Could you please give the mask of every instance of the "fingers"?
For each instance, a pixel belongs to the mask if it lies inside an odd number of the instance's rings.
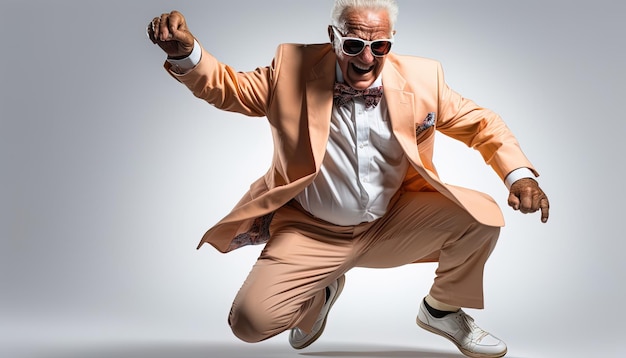
[[[180,12],[176,11],[172,11],[168,19],[168,30],[171,38],[175,38],[178,40],[180,40],[179,36],[177,36],[180,30],[186,31],[188,30],[186,24],[184,16]]]
[[[521,191],[520,196],[520,205],[519,210],[523,213],[531,213],[536,212],[539,208],[539,198],[538,193],[534,192],[531,188],[528,187]]]
[[[536,192],[530,193],[526,191],[522,191],[519,198],[515,195],[511,193],[509,197],[509,204],[514,210],[518,210],[525,214],[534,213],[540,210],[541,212],[541,220],[543,223],[547,222],[549,215],[549,202],[547,198],[543,192]]]
[[[174,39],[176,33],[180,29],[185,29],[186,27],[185,20],[182,14],[177,11],[173,11],[170,13],[164,13],[159,16],[154,18],[147,27],[147,32],[148,36],[153,43],[169,41]]]
[[[162,41],[166,41],[172,38],[173,36],[170,30],[171,24],[171,22],[175,21],[170,14],[162,14],[159,20],[159,25],[158,23],[159,31],[159,40]]]
[[[169,58],[182,58],[188,56],[192,51],[194,47],[195,41],[193,34],[188,30],[184,16],[179,11],[173,11],[170,13],[165,13],[153,19],[148,26],[147,30],[147,34],[150,40],[161,48],[167,54]]]
[[[522,179],[513,184],[508,200],[508,204],[515,210],[518,210],[525,214],[541,211],[541,221],[544,223],[548,221],[549,213],[549,202],[547,197],[534,180],[526,180]]]
[[[520,204],[519,209],[522,213],[533,213],[543,208],[547,200],[543,194],[544,193],[529,193],[527,194],[523,194],[520,200]]]
[[[541,200],[540,202],[541,216],[541,220],[544,224],[545,223],[548,221],[549,215],[549,203],[548,199],[544,196]]]
[[[520,203],[519,198],[515,195],[516,194],[510,193],[508,199],[508,205],[511,207],[515,210],[519,210],[520,208]]]
[[[156,22],[155,26],[156,30],[156,38],[160,41],[166,41],[172,39],[172,34],[170,31],[170,22],[174,19],[170,19],[170,14],[164,13],[159,17],[155,18]]]
[[[150,40],[156,45],[159,41],[164,41],[160,39],[162,38],[161,18],[162,16],[158,17],[155,17],[149,24],[147,28],[147,33]]]
[[[155,18],[148,24],[147,29],[147,35],[154,45],[155,44],[157,43],[156,37],[156,33],[155,29],[156,25],[155,24],[156,18]]]

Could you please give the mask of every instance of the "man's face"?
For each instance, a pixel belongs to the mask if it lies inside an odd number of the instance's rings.
[[[388,13],[384,10],[358,9],[348,9],[344,15],[345,25],[346,29],[340,29],[343,37],[354,37],[369,41],[383,39],[388,39],[392,37],[392,30],[390,24]],[[338,62],[344,78],[345,83],[356,89],[365,89],[372,85],[382,71],[386,56],[377,57],[373,55],[368,45],[362,52],[355,56],[345,55],[340,48],[335,47],[338,58]],[[335,36],[330,30],[331,42]]]

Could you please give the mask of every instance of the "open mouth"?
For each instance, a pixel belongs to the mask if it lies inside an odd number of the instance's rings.
[[[364,75],[372,71],[374,66],[372,66],[367,68],[363,68],[357,67],[354,63],[352,64],[351,65],[352,69],[359,75]]]

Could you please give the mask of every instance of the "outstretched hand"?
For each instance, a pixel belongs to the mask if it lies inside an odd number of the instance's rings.
[[[173,11],[170,13],[165,13],[158,17],[156,17],[148,24],[147,31],[148,36],[152,42],[160,47],[167,54],[169,58],[183,58],[187,56],[192,52],[194,45],[194,37],[188,29],[184,16],[179,11]]]
[[[524,214],[531,213],[541,210],[541,221],[544,223],[548,221],[549,213],[549,202],[547,197],[536,181],[530,178],[524,178],[518,180],[513,183],[510,189],[510,193],[508,199],[508,203],[514,210],[518,210]]]

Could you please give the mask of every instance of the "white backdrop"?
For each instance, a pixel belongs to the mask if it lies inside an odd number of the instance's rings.
[[[223,256],[209,246],[194,250],[202,234],[231,208],[250,183],[265,171],[271,155],[271,139],[266,121],[218,111],[195,98],[162,69],[163,53],[146,38],[145,28],[152,17],[176,8],[186,15],[191,29],[209,51],[240,71],[270,64],[276,44],[283,42],[325,42],[332,1],[234,0],[228,2],[145,0],[130,1],[2,0],[0,87],[0,355],[48,357],[176,356],[181,358],[243,356],[293,357],[300,355],[288,347],[286,334],[255,346],[237,342],[225,322],[230,303],[261,248],[252,246]],[[470,312],[482,326],[507,341],[511,357],[621,357],[624,312],[622,233],[624,126],[624,15],[626,6],[616,1],[401,1],[394,51],[439,59],[443,64],[448,82],[455,90],[502,115],[541,174],[539,180],[553,204],[549,224],[541,224],[538,215],[524,216],[506,207],[506,188],[473,150],[439,136],[435,161],[445,181],[486,191],[500,203],[508,222],[486,271],[486,310]],[[304,355],[340,357],[454,357],[455,350],[451,343],[420,330],[414,323],[418,303],[432,283],[434,265],[426,264],[385,270],[357,269],[349,273],[346,289],[335,307],[323,338]]]

